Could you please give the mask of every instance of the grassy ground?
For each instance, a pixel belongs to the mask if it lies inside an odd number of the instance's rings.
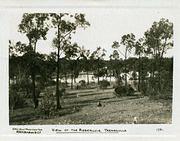
[[[129,96],[131,97],[122,97],[118,98],[113,95],[113,89],[100,90],[96,89],[87,89],[85,90],[68,90],[66,95],[65,95],[63,107],[58,113],[57,115],[49,118],[44,118],[41,112],[37,109],[35,110],[31,107],[19,109],[15,110],[13,114],[10,112],[10,125],[22,124],[20,125],[27,124],[42,124],[40,125],[49,124],[56,124],[54,125],[61,124],[128,124],[133,123],[134,117],[137,117],[137,124],[160,124],[171,123],[172,107],[172,102],[169,100],[151,100],[147,97]],[[97,104],[98,101],[101,101],[103,107],[98,107]]]

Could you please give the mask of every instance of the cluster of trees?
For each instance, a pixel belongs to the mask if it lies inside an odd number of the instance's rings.
[[[25,91],[27,95],[32,94],[35,109],[38,107],[38,96],[41,91],[51,83],[54,76],[56,76],[55,86],[56,84],[56,108],[59,109],[61,108],[60,100],[61,94],[60,82],[61,78],[65,78],[67,86],[67,78],[71,77],[71,88],[73,88],[73,81],[75,81],[81,71],[86,72],[87,78],[86,83],[89,84],[89,73],[92,72],[100,84],[100,77],[110,77],[114,76],[117,80],[116,84],[121,85],[123,79],[126,88],[128,84],[128,79],[127,77],[128,73],[132,72],[132,79],[138,80],[138,91],[145,91],[145,87],[147,90],[147,85],[152,86],[153,90],[161,93],[167,83],[171,86],[172,74],[172,58],[164,58],[164,55],[168,49],[172,48],[173,44],[173,24],[167,20],[162,19],[158,22],[154,22],[151,28],[146,31],[141,39],[135,39],[135,35],[132,33],[122,36],[121,41],[115,41],[112,43],[113,53],[110,55],[109,60],[105,60],[106,50],[98,46],[95,51],[91,52],[83,47],[80,47],[77,43],[73,43],[71,39],[73,34],[75,34],[78,28],[86,28],[90,26],[90,24],[85,18],[85,14],[76,14],[62,13],[58,14],[54,13],[47,14],[43,13],[34,13],[30,14],[24,13],[21,22],[19,25],[19,32],[26,35],[26,36],[30,44],[26,44],[19,41],[16,43],[9,41],[9,80],[15,82],[16,86],[18,86],[18,91]],[[53,43],[52,47],[56,47],[56,51],[48,55],[37,52],[37,42],[40,40],[45,40],[49,30],[53,28],[55,31],[54,38],[52,42]],[[14,85],[10,83],[10,90],[15,89]],[[123,58],[119,57],[123,55]]]
[[[124,66],[125,87],[127,88],[127,73],[129,72],[128,67],[129,64],[131,68],[135,68],[138,73],[138,90],[144,92],[145,90],[144,89],[147,84],[145,84],[146,77],[147,73],[150,73],[150,84],[152,87],[151,91],[156,91],[156,93],[162,93],[163,89],[166,87],[164,81],[168,81],[172,80],[172,74],[173,70],[172,59],[164,58],[164,54],[166,54],[167,50],[172,48],[173,46],[173,25],[169,20],[165,19],[162,18],[159,22],[154,22],[152,26],[145,32],[143,37],[139,39],[136,39],[134,34],[132,33],[122,36],[120,42],[116,41],[114,41],[112,47],[115,49],[111,57],[112,58],[118,61],[120,53],[124,58],[124,64],[119,71],[123,69]],[[128,60],[130,54],[132,54],[137,57],[137,67],[134,67],[135,63],[136,64],[133,60],[129,61]],[[124,46],[124,51],[121,50],[121,46]],[[117,72],[117,77],[118,77],[121,72]],[[170,77],[165,77],[165,76],[169,76]],[[123,65],[118,65],[121,66]]]
[[[52,13],[48,14],[44,13],[33,13],[31,14],[25,13],[19,26],[19,31],[27,36],[29,43],[28,45],[24,44],[25,43],[18,42],[13,46],[10,40],[9,48],[10,56],[9,55],[10,61],[10,67],[14,61],[16,57],[22,60],[23,65],[19,64],[19,61],[14,64],[21,66],[26,68],[19,68],[23,70],[23,75],[27,75],[25,79],[31,79],[32,87],[32,92],[35,109],[38,107],[38,96],[36,90],[36,80],[37,74],[41,75],[47,73],[45,74],[51,73],[54,67],[48,64],[54,63],[54,59],[56,59],[55,70],[56,68],[56,93],[57,105],[57,109],[61,108],[59,101],[60,93],[59,86],[60,60],[62,52],[65,54],[66,58],[70,59],[76,56],[78,46],[77,43],[72,43],[71,38],[72,34],[75,34],[77,28],[85,28],[90,25],[86,20],[84,14],[74,14],[74,15],[66,13],[59,13],[61,14]],[[50,28],[54,28],[56,30],[55,35],[53,42],[53,46],[57,48],[57,52],[48,56],[40,54],[36,51],[37,43],[40,40],[46,40],[46,36]],[[16,71],[10,72],[10,78],[15,78],[13,77],[17,75]],[[47,66],[45,70],[42,66]],[[43,62],[47,60],[45,65]],[[41,78],[47,78],[46,76]],[[45,72],[42,71],[43,68]],[[19,71],[21,70],[16,70]]]

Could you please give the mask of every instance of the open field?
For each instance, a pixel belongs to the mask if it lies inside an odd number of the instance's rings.
[[[100,90],[96,89],[72,90],[67,90],[67,92],[64,99],[64,103],[61,110],[56,115],[49,118],[43,117],[41,112],[37,108],[35,111],[32,107],[23,108],[15,110],[13,115],[10,110],[10,125],[19,125],[34,124],[38,125],[55,124],[55,125],[62,124],[129,124],[133,123],[134,117],[137,117],[137,124],[162,124],[171,123],[172,115],[172,101],[168,100],[153,100],[146,97],[135,96],[123,97],[116,97],[113,93],[113,89]],[[102,105],[101,107],[97,107],[97,101],[101,101]]]

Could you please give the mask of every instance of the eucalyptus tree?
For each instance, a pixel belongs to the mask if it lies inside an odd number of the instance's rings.
[[[154,66],[157,69],[158,73],[158,77],[157,75],[158,81],[158,85],[160,92],[162,88],[161,83],[161,82],[162,62],[164,55],[165,53],[166,55],[167,50],[172,48],[173,46],[173,23],[172,23],[167,19],[162,18],[159,22],[154,22],[152,26],[151,26],[149,30],[148,30],[144,33],[145,39],[145,44],[147,48],[147,49],[146,53],[150,55],[154,58],[155,63]]]
[[[142,60],[141,62],[142,59],[141,59],[144,54],[145,56],[144,49],[144,40],[145,39],[141,38],[137,40],[134,45],[135,51],[135,55],[139,56],[138,57],[138,91],[141,91],[141,79],[143,82],[142,78],[142,74],[141,76],[142,70],[142,62],[141,64]]]
[[[17,70],[21,68],[20,65],[21,67],[20,63],[21,65],[21,59],[22,61],[21,56],[20,58],[18,54],[19,52],[19,47],[25,48],[22,46],[25,46],[25,44],[23,44],[20,42],[15,43],[15,45],[10,39],[9,42],[9,82],[10,80],[17,81],[13,79],[16,77],[17,80],[18,76],[17,78],[18,75],[18,72],[20,72],[20,70]]]
[[[31,14],[25,13],[22,18],[21,22],[19,25],[19,32],[25,34],[28,39],[29,43],[29,45],[25,47],[23,51],[25,51],[29,54],[30,70],[32,82],[32,86],[34,106],[36,109],[38,106],[38,100],[36,94],[36,83],[35,85],[36,77],[36,64],[35,66],[36,59],[38,55],[36,55],[36,49],[37,41],[42,39],[45,40],[46,40],[46,35],[49,29],[48,26],[48,14],[42,13],[29,13]]]
[[[75,84],[76,83],[76,79],[78,76],[81,68],[78,54],[79,52],[79,47],[77,43],[73,43],[73,44],[69,42],[69,44],[66,44],[64,50],[66,59],[68,59],[69,63],[69,68],[71,75],[71,89],[73,89],[73,80]]]
[[[125,86],[127,89],[127,71],[128,73],[126,61],[128,57],[128,54],[131,53],[132,47],[133,49],[135,39],[135,35],[133,33],[129,33],[131,34],[123,35],[121,38],[121,42],[115,41],[113,43],[112,48],[116,49],[120,55],[121,54],[124,58],[124,64],[125,80]],[[123,52],[121,49],[122,47],[119,45],[122,44],[125,48]]]
[[[65,48],[64,42],[67,40],[71,40],[71,36],[76,32],[77,28],[85,28],[90,25],[89,22],[86,21],[85,16],[84,14],[77,14],[77,13],[73,15],[68,13],[52,13],[50,14],[52,26],[56,29],[56,34],[55,32],[56,38],[56,45],[55,45],[57,49],[57,62],[56,66],[57,70],[56,75],[56,95],[57,109],[60,109],[61,107],[59,100],[59,72],[60,74],[59,65],[59,60],[61,56],[61,55],[64,51],[64,46]]]
[[[56,52],[52,52],[48,55],[46,55],[45,68],[46,66],[45,72],[46,70],[46,75],[51,82],[53,78],[54,73],[55,75],[56,67]]]
[[[90,55],[91,60],[93,60],[94,67],[95,71],[95,76],[97,76],[98,80],[98,85],[99,83],[99,77],[103,76],[102,75],[101,70],[102,70],[104,66],[103,61],[106,54],[106,50],[102,48],[99,46],[96,50],[92,52],[91,57]]]
[[[65,85],[67,88],[68,84],[68,79],[70,72],[71,74],[70,67],[70,61],[64,56],[65,57],[60,58],[60,63],[59,61],[60,65],[60,68],[61,72],[59,73],[63,76],[60,77],[64,78],[65,82]]]
[[[121,77],[122,70],[123,68],[122,59],[121,59],[119,54],[117,50],[114,50],[112,54],[110,56],[109,65],[108,66],[108,70],[112,70],[113,74],[113,75],[116,79],[117,85],[120,85],[122,80]]]
[[[18,42],[14,44],[14,43],[11,42],[13,41],[9,41],[9,74],[10,78],[9,76],[9,81],[11,80],[16,83],[20,87],[22,83],[22,81],[26,76],[27,78],[27,75],[28,69],[24,69],[27,67],[27,64],[23,58],[25,58],[21,55],[23,55],[22,52],[26,47],[26,46],[23,42],[22,44],[19,40]]]
[[[83,47],[81,47],[80,50],[79,54],[80,52],[79,56],[80,55],[82,70],[86,72],[87,84],[89,84],[89,72],[91,69],[92,68],[90,64],[91,63],[90,60],[91,53],[90,50],[88,50]]]
[[[17,44],[11,46],[10,48],[9,67],[9,72],[10,80],[13,80],[14,83],[13,84],[14,85],[18,88],[17,91],[18,92],[23,92],[23,94],[26,94],[29,98],[29,93],[32,92],[32,87],[31,85],[32,81],[30,81],[30,77],[32,69],[32,65],[33,63],[33,67],[37,69],[33,71],[37,72],[36,73],[36,75],[40,75],[43,76],[45,70],[44,67],[44,55],[37,53],[36,52],[35,57],[31,57],[33,56],[31,52],[28,51],[29,47],[26,45],[20,42],[15,43]],[[36,83],[36,97],[38,97],[37,84],[39,83]],[[38,77],[41,78],[46,78],[44,77]],[[33,99],[34,101],[34,98],[32,94]],[[10,83],[11,86],[12,83]],[[13,92],[13,90],[10,91]],[[34,103],[35,105],[35,100]],[[40,86],[39,84],[38,86]],[[23,96],[22,98],[24,98]]]

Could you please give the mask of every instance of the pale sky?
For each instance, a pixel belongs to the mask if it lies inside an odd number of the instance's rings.
[[[82,10],[81,13],[85,13],[87,21],[92,25],[84,30],[80,28],[73,37],[72,40],[76,42],[81,46],[83,46],[87,49],[93,51],[99,46],[107,50],[107,54],[106,59],[108,59],[113,50],[111,46],[114,40],[119,41],[124,34],[134,33],[137,39],[143,36],[144,32],[151,27],[154,21],[158,21],[162,18],[168,19],[174,23],[173,14],[168,11],[164,9],[150,9],[152,8],[144,9],[140,8],[124,9],[126,8],[118,9],[114,8],[114,9],[109,8],[109,9],[102,8],[102,9],[89,8]],[[20,23],[23,13],[10,13],[10,35],[9,39],[15,42],[19,40],[23,42],[28,43],[27,37],[22,34],[17,32],[18,28],[18,24]],[[47,40],[42,40],[38,41],[37,46],[37,51],[43,53],[48,54],[52,51],[52,40],[55,35],[51,30],[47,36]],[[172,49],[167,52],[166,56],[173,56],[173,52]]]

